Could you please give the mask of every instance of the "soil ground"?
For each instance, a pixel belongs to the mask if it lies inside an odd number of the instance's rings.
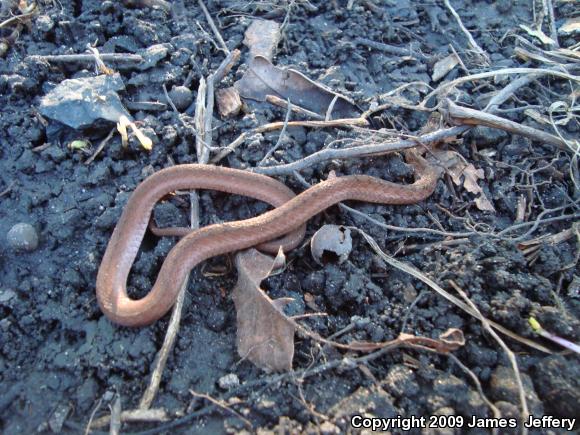
[[[168,316],[149,327],[132,329],[115,326],[100,312],[95,299],[95,280],[101,257],[129,194],[147,175],[171,164],[195,162],[194,133],[171,111],[131,111],[145,133],[156,140],[152,152],[145,151],[133,139],[126,149],[117,134],[90,165],[83,164],[88,154],[67,147],[73,139],[88,139],[95,147],[115,125],[106,123],[81,131],[53,130],[42,123],[37,111],[42,97],[64,79],[94,76],[93,65],[53,64],[29,56],[80,53],[95,41],[101,52],[137,53],[156,44],[165,44],[167,52],[152,69],[118,68],[127,89],[120,93],[124,101],[165,101],[162,89],[187,83],[195,99],[200,79],[214,72],[224,58],[197,3],[176,1],[172,12],[124,2],[69,0],[39,3],[40,12],[22,30],[0,62],[0,191],[9,188],[0,198],[0,432],[7,434],[42,432],[81,433],[98,404],[97,416],[108,414],[111,397],[118,392],[123,409],[135,409],[148,383],[152,365],[168,325]],[[349,430],[352,414],[382,417],[443,415],[491,417],[492,413],[469,376],[450,357],[414,349],[396,349],[355,368],[345,363],[311,376],[270,376],[236,354],[236,315],[229,293],[236,280],[229,256],[215,258],[192,272],[179,337],[168,361],[153,407],[166,409],[176,428],[160,422],[124,424],[122,433],[216,433],[275,430],[279,433],[337,433]],[[389,231],[334,207],[308,222],[308,237],[326,222],[357,226],[375,238],[383,250],[413,265],[451,292],[450,279],[462,287],[486,317],[553,350],[546,354],[503,336],[517,358],[531,415],[580,416],[579,358],[534,335],[526,320],[532,315],[549,331],[574,342],[580,341],[579,315],[578,234],[559,244],[542,244],[532,265],[513,240],[500,240],[475,232],[460,244],[401,253],[402,246],[442,241],[442,235]],[[468,40],[442,2],[355,1],[349,10],[345,0],[292,2],[290,10],[264,2],[206,1],[229,49],[242,49],[242,60],[218,87],[229,86],[242,75],[247,48],[241,43],[252,17],[287,22],[273,63],[291,67],[351,98],[364,110],[382,94],[415,80],[438,86],[431,78],[434,62],[450,53],[451,43],[473,73],[479,71],[468,51]],[[484,392],[506,418],[520,415],[517,385],[506,354],[479,323],[414,278],[383,263],[360,237],[354,234],[353,251],[346,263],[318,266],[311,258],[308,244],[289,253],[287,271],[263,283],[271,297],[294,297],[296,313],[313,311],[305,305],[305,293],[326,316],[304,319],[305,325],[326,337],[352,325],[341,341],[395,339],[402,332],[436,338],[450,327],[462,329],[467,343],[453,354],[478,377]],[[485,173],[478,183],[497,211],[481,212],[474,203],[474,196],[443,178],[428,201],[408,206],[349,204],[385,224],[460,232],[473,222],[498,232],[514,224],[519,197],[527,197],[526,221],[535,221],[543,210],[569,205],[542,218],[577,213],[577,194],[570,176],[570,155],[551,146],[487,128],[476,128],[449,146]],[[534,21],[530,1],[452,1],[467,28],[490,57],[490,69],[542,66],[514,57],[514,34]],[[412,170],[396,155],[320,164],[301,172],[311,184],[326,178],[329,173],[366,173],[403,184],[412,180]],[[271,163],[297,160],[351,134],[343,129],[293,128]],[[176,240],[148,234],[128,282],[134,297],[149,290],[166,255]],[[263,212],[267,206],[245,198],[204,191],[201,195],[202,224],[242,219]],[[271,121],[284,121],[285,109],[252,104],[247,112],[226,120],[215,114],[214,146],[225,146],[244,131]],[[415,133],[426,125],[430,114],[394,106],[373,117],[374,126]],[[314,370],[326,362],[344,359],[345,353],[323,347],[309,339],[297,338],[293,369]],[[219,163],[231,167],[255,166],[278,139],[279,131],[256,136]],[[529,85],[503,107],[508,109],[536,103],[544,95],[556,101],[569,85],[565,80],[543,80]],[[5,237],[16,223],[31,223],[39,236],[39,246],[31,252],[13,250]],[[465,86],[460,103],[481,109],[480,96],[507,85],[510,78]],[[187,224],[188,210],[177,200],[159,205],[156,218],[161,225]],[[395,56],[354,41],[360,37],[405,48],[414,42],[425,58]],[[564,219],[540,225],[527,239],[571,229],[572,220]],[[228,402],[239,415],[222,410],[191,394],[191,390]],[[246,389],[226,391],[218,385],[218,379],[234,373]],[[500,114],[518,122],[549,130],[516,110]],[[557,21],[573,14],[573,2],[555,2]],[[577,118],[560,127],[567,136],[578,135]],[[279,178],[297,192],[303,189],[295,177]],[[444,78],[449,81],[466,73],[458,66]],[[561,46],[573,46],[573,37],[561,37]],[[488,429],[471,429],[468,433],[487,433]]]

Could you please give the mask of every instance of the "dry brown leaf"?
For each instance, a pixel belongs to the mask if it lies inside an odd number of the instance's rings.
[[[271,300],[259,286],[262,280],[271,275],[274,269],[280,267],[281,251],[276,259],[262,254],[253,248],[236,254],[236,265],[238,272],[238,280],[232,294],[237,313],[237,342],[238,352],[241,357],[248,359],[257,366],[263,369],[273,371],[286,371],[291,370],[294,351],[294,336],[296,328],[295,323],[282,313],[282,308],[294,299],[288,298]]]
[[[459,154],[453,151],[434,151],[434,153],[439,160],[439,163],[445,167],[450,175],[454,183],[459,186],[463,186],[468,191],[476,195],[475,203],[478,208],[483,211],[490,211],[495,212],[493,205],[488,199],[482,189],[478,184],[478,180],[484,179],[484,171],[481,169],[476,169],[472,164],[468,164]]]
[[[432,81],[438,81],[444,77],[459,64],[459,58],[454,53],[436,62],[433,68]]]
[[[249,60],[259,55],[264,57],[269,60],[273,59],[274,51],[278,44],[280,39],[280,24],[274,21],[266,20],[253,20],[245,33],[244,43],[249,49]]]
[[[233,85],[238,89],[241,97],[259,101],[265,101],[267,95],[274,95],[285,100],[289,100],[294,104],[324,116],[333,100],[337,98],[332,111],[333,118],[347,118],[359,116],[359,112],[355,105],[347,97],[340,95],[313,81],[301,73],[292,69],[284,69],[276,67],[266,58],[262,56],[257,56],[250,60],[248,69],[242,78]]]

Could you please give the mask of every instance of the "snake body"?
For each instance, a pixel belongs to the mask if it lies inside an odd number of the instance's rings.
[[[416,169],[416,182],[406,185],[392,183],[371,176],[357,175],[330,178],[315,185],[296,196],[286,186],[272,178],[246,171],[208,165],[188,164],[163,169],[144,180],[133,192],[111,237],[98,272],[96,285],[97,297],[100,308],[111,321],[124,326],[144,326],[158,320],[174,305],[182,283],[191,269],[203,261],[215,256],[255,246],[274,253],[280,245],[286,250],[298,245],[304,235],[306,220],[331,206],[345,200],[352,200],[388,204],[414,204],[430,196],[436,184],[439,173],[419,156],[408,152],[407,157]],[[253,218],[212,225],[193,231],[186,235],[172,248],[164,262],[153,287],[147,295],[137,300],[131,299],[126,292],[127,279],[147,228],[154,205],[165,195],[178,189],[207,189],[249,196],[269,203],[277,208]]]

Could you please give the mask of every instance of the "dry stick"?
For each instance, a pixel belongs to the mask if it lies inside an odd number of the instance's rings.
[[[140,410],[149,409],[158,391],[164,369],[169,355],[175,342],[179,328],[187,285],[189,281],[190,273],[188,273],[182,284],[175,304],[173,308],[170,320],[163,344],[160,350],[157,354],[153,366],[153,372],[151,376],[150,382],[146,390],[143,395],[138,407]],[[195,201],[192,194],[190,198],[192,215],[190,221],[190,226],[193,230],[199,228],[199,218],[193,213]]]
[[[538,141],[550,144],[556,146],[565,151],[576,151],[570,144],[556,136],[546,132],[527,126],[490,114],[477,110],[457,105],[447,98],[440,109],[441,113],[454,121],[462,125],[482,125],[506,131],[510,133],[520,135]]]
[[[120,415],[120,421],[125,423],[128,422],[163,422],[168,421],[169,417],[167,413],[164,409],[136,409],[134,410],[122,411]],[[89,431],[110,424],[112,416],[108,415],[99,418],[95,420],[90,424]]]
[[[285,175],[325,161],[334,159],[357,158],[388,153],[414,147],[419,143],[423,144],[427,146],[445,140],[449,140],[469,130],[470,126],[461,126],[443,129],[411,139],[406,139],[393,142],[386,142],[350,148],[340,149],[325,149],[312,154],[304,158],[291,163],[268,167],[252,168],[251,171],[267,175]],[[289,122],[289,127],[293,124]]]
[[[334,108],[335,104],[338,99],[339,95],[337,94],[336,94],[331,102],[328,107],[326,113],[325,117],[325,121],[329,121],[331,120],[332,112]]]
[[[232,414],[241,420],[247,426],[251,429],[253,428],[252,423],[238,412],[233,409],[226,403],[222,401],[218,400],[214,398],[209,395],[195,392],[194,390],[190,390],[190,393],[195,397],[199,397],[207,400],[218,407],[223,409]]]
[[[488,406],[493,412],[494,418],[498,419],[501,418],[501,413],[497,407],[488,399],[484,392],[481,384],[479,380],[475,374],[466,366],[453,354],[449,353],[447,356],[461,368],[471,379],[475,385],[482,399]],[[492,432],[494,435],[498,433],[497,429],[495,427]]]
[[[540,77],[545,74],[528,74],[517,79],[511,82],[491,98],[487,105],[483,110],[485,112],[489,112],[493,113],[508,99],[513,96],[516,90],[530,83],[534,80]]]
[[[278,137],[276,144],[272,147],[270,149],[260,161],[257,166],[262,166],[273,153],[279,148],[282,143],[282,139],[286,131],[291,111],[291,106],[290,99],[288,99],[287,102],[288,105],[284,122],[284,125]]]
[[[38,12],[34,11],[32,12],[14,16],[0,23],[0,29],[9,25],[16,22],[23,22],[35,15]]]
[[[117,130],[117,127],[113,127],[106,137],[102,140],[94,152],[84,163],[85,165],[89,165],[100,153],[101,152]]]
[[[378,42],[366,38],[360,37],[354,38],[354,44],[366,46],[373,49],[398,56],[414,56],[422,60],[427,60],[430,58],[419,52],[414,50],[391,45],[386,44]]]
[[[309,117],[319,120],[324,120],[324,117],[316,113],[291,103],[289,100],[285,100],[274,95],[266,95],[266,101],[270,103],[283,108],[287,108],[289,107],[291,111]]]
[[[243,133],[231,143],[222,149],[209,163],[216,163],[232,152],[243,143],[246,138],[253,134],[276,130],[283,128],[285,124],[284,122],[273,122],[253,129]],[[292,127],[299,126],[315,128],[340,127],[349,128],[355,126],[364,126],[368,125],[368,120],[361,118],[347,118],[343,119],[340,119],[328,121],[291,121],[287,123],[287,127]]]
[[[446,299],[467,313],[474,317],[479,319],[481,315],[468,305],[446,291],[436,283],[414,267],[395,259],[383,252],[374,239],[363,231],[355,227],[348,227],[348,228],[361,234],[377,254],[386,262],[392,266],[405,272],[415,277],[423,282]],[[494,328],[513,339],[545,353],[552,354],[553,352],[545,347],[533,341],[520,336],[516,334],[504,327],[488,319],[485,320]]]
[[[424,108],[431,98],[460,84],[471,81],[503,75],[528,74],[541,74],[550,75],[578,82],[580,82],[580,77],[569,74],[556,69],[534,68],[507,68],[504,69],[479,73],[459,78],[443,84],[427,95],[419,105],[420,108]]]
[[[0,197],[2,197],[8,194],[12,189],[16,183],[13,179],[9,184],[4,190],[0,192]]]
[[[118,391],[113,400],[113,404],[109,406],[110,410],[110,414],[109,435],[119,435],[121,426],[121,416],[122,412],[121,397]]]
[[[518,387],[522,412],[522,419],[525,423],[528,420],[529,412],[525,393],[522,380],[520,375],[516,358],[514,354],[492,328],[488,319],[483,316],[477,307],[469,298],[461,288],[452,280],[449,280],[450,284],[454,288],[473,310],[476,318],[480,320],[484,329],[495,339],[505,352],[512,366]],[[521,432],[523,435],[527,435],[528,429],[523,426]]]
[[[208,78],[208,83],[211,83],[211,95],[207,94],[208,100],[212,102],[206,106],[206,95],[203,77],[200,83],[200,88],[198,92],[198,103],[196,107],[196,139],[197,155],[199,164],[207,164],[209,156],[209,146],[211,142],[211,133],[208,137],[207,132],[211,130],[211,122],[213,114],[213,84],[215,80],[221,80],[239,57],[239,51],[235,50],[226,57],[216,72]],[[146,409],[150,407],[158,390],[165,365],[170,352],[173,347],[179,329],[185,295],[190,275],[189,272],[181,286],[176,303],[173,308],[170,321],[163,345],[156,357],[150,383],[141,400],[139,408]],[[200,227],[199,210],[199,200],[196,192],[190,192],[190,227],[194,230]],[[171,106],[175,107],[168,94],[165,94]]]
[[[74,54],[72,55],[37,55],[29,56],[26,58],[37,59],[54,63],[93,63],[95,58],[94,54]],[[144,61],[142,56],[134,54],[118,53],[104,53],[99,56],[104,62],[121,63],[133,63],[137,64]]]
[[[209,160],[209,153],[213,138],[212,123],[215,98],[214,93],[214,87],[216,82],[220,82],[236,63],[240,57],[240,51],[236,49],[233,52],[229,52],[216,71],[208,77],[207,81],[206,98],[206,105],[204,111],[205,118],[203,136],[203,142],[205,146],[205,151],[203,155],[203,162],[198,160],[199,163],[207,163]]]
[[[555,17],[552,0],[542,0],[543,2],[544,11],[547,12],[548,20],[548,24],[550,31],[550,36],[553,41],[555,46],[559,48],[558,35],[556,28]]]
[[[454,138],[467,131],[472,127],[465,125],[440,130],[420,136],[415,139],[407,139],[394,142],[342,149],[324,149],[292,163],[268,167],[254,168],[253,171],[268,175],[285,175],[328,160],[344,158],[355,158],[401,150],[415,146],[419,143],[427,145]],[[580,78],[558,71],[547,69],[521,68],[512,68],[490,72],[482,73],[460,78],[442,85],[430,93],[419,106],[424,106],[429,99],[443,90],[448,89],[464,82],[505,74],[515,74],[528,73],[527,78],[522,77],[512,82],[491,99],[486,109],[492,112],[512,95],[519,88],[541,75],[551,75],[574,80],[580,80]],[[242,143],[246,137],[244,132],[240,137],[220,153],[212,162],[218,161]]]
[[[460,17],[450,3],[449,0],[443,0],[446,6],[455,18],[459,26],[468,39],[470,46],[484,59],[487,64],[489,64],[489,58],[485,51],[480,47],[465,26],[464,26]]]
[[[199,5],[203,11],[208,22],[214,34],[222,48],[228,55],[230,52],[214,22],[205,5],[202,0],[198,0]]]

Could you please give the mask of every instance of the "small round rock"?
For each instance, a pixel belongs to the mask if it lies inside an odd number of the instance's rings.
[[[35,228],[31,225],[27,223],[17,223],[7,232],[7,241],[10,247],[19,251],[26,251],[30,252],[35,250],[38,246],[39,242],[38,234]]]
[[[238,387],[240,383],[238,376],[235,374],[231,373],[221,377],[218,381],[218,386],[224,390],[230,390],[230,389]]]
[[[184,86],[174,86],[169,92],[169,96],[175,105],[178,110],[185,110],[193,101],[193,96],[192,92],[188,87]]]

